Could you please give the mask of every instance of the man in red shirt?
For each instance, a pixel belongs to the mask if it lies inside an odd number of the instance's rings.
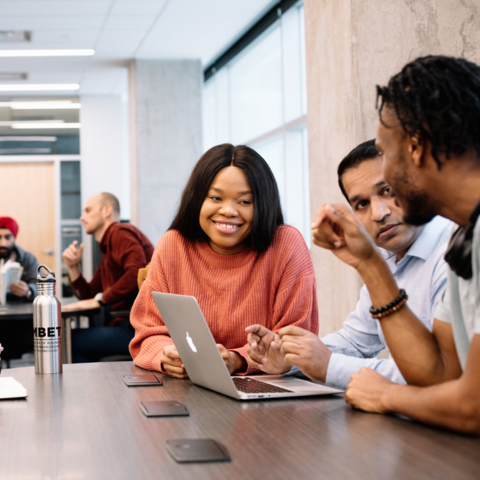
[[[111,311],[130,310],[138,293],[137,278],[138,270],[149,263],[153,254],[154,248],[150,241],[139,229],[128,223],[119,223],[120,209],[118,200],[113,194],[101,193],[90,198],[86,203],[81,219],[88,234],[93,234],[99,243],[103,257],[91,281],[87,282],[80,272],[80,265],[84,246],[75,241],[63,252],[63,258],[69,269],[69,274],[74,293],[81,301],[63,307],[63,311],[72,311],[98,308],[102,305],[109,307]],[[72,353],[74,362],[98,361],[101,357],[113,355],[129,355],[128,346],[134,335],[134,330],[127,319],[119,318],[112,321],[109,326],[86,329],[77,329],[72,331]]]

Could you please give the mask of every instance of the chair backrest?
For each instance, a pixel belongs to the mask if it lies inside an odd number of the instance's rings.
[[[143,284],[147,276],[148,271],[150,263],[144,268],[139,269],[137,278],[137,282],[139,290]]]

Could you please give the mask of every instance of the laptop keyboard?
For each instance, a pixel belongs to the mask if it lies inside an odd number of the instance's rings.
[[[232,379],[234,383],[237,390],[248,394],[265,393],[294,393],[293,391],[289,390],[249,378],[239,377],[233,377]]]

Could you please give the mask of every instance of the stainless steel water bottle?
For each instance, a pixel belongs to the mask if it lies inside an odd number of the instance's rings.
[[[61,304],[55,295],[56,281],[55,275],[49,268],[44,265],[40,265],[37,270],[37,275],[38,295],[35,299],[33,305],[34,335],[35,372],[42,374],[51,374],[62,373],[62,353],[61,342],[62,338],[61,331]],[[48,273],[41,273],[42,268]]]

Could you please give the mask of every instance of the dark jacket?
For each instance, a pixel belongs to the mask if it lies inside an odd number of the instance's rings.
[[[75,295],[81,299],[93,298],[98,292],[103,292],[103,302],[111,306],[113,311],[130,310],[138,293],[137,277],[139,269],[145,267],[150,261],[154,251],[154,247],[145,235],[136,227],[128,223],[113,223],[106,231],[100,244],[100,250],[103,254],[100,264],[89,284],[81,275],[75,282],[71,282]]]
[[[21,278],[21,280],[27,283],[32,293],[29,299],[23,297],[19,297],[12,294],[8,294],[8,301],[16,301],[33,302],[38,293],[37,288],[37,270],[39,263],[33,254],[24,250],[17,245],[14,245],[13,250],[16,254],[16,262],[20,263],[24,269]]]

